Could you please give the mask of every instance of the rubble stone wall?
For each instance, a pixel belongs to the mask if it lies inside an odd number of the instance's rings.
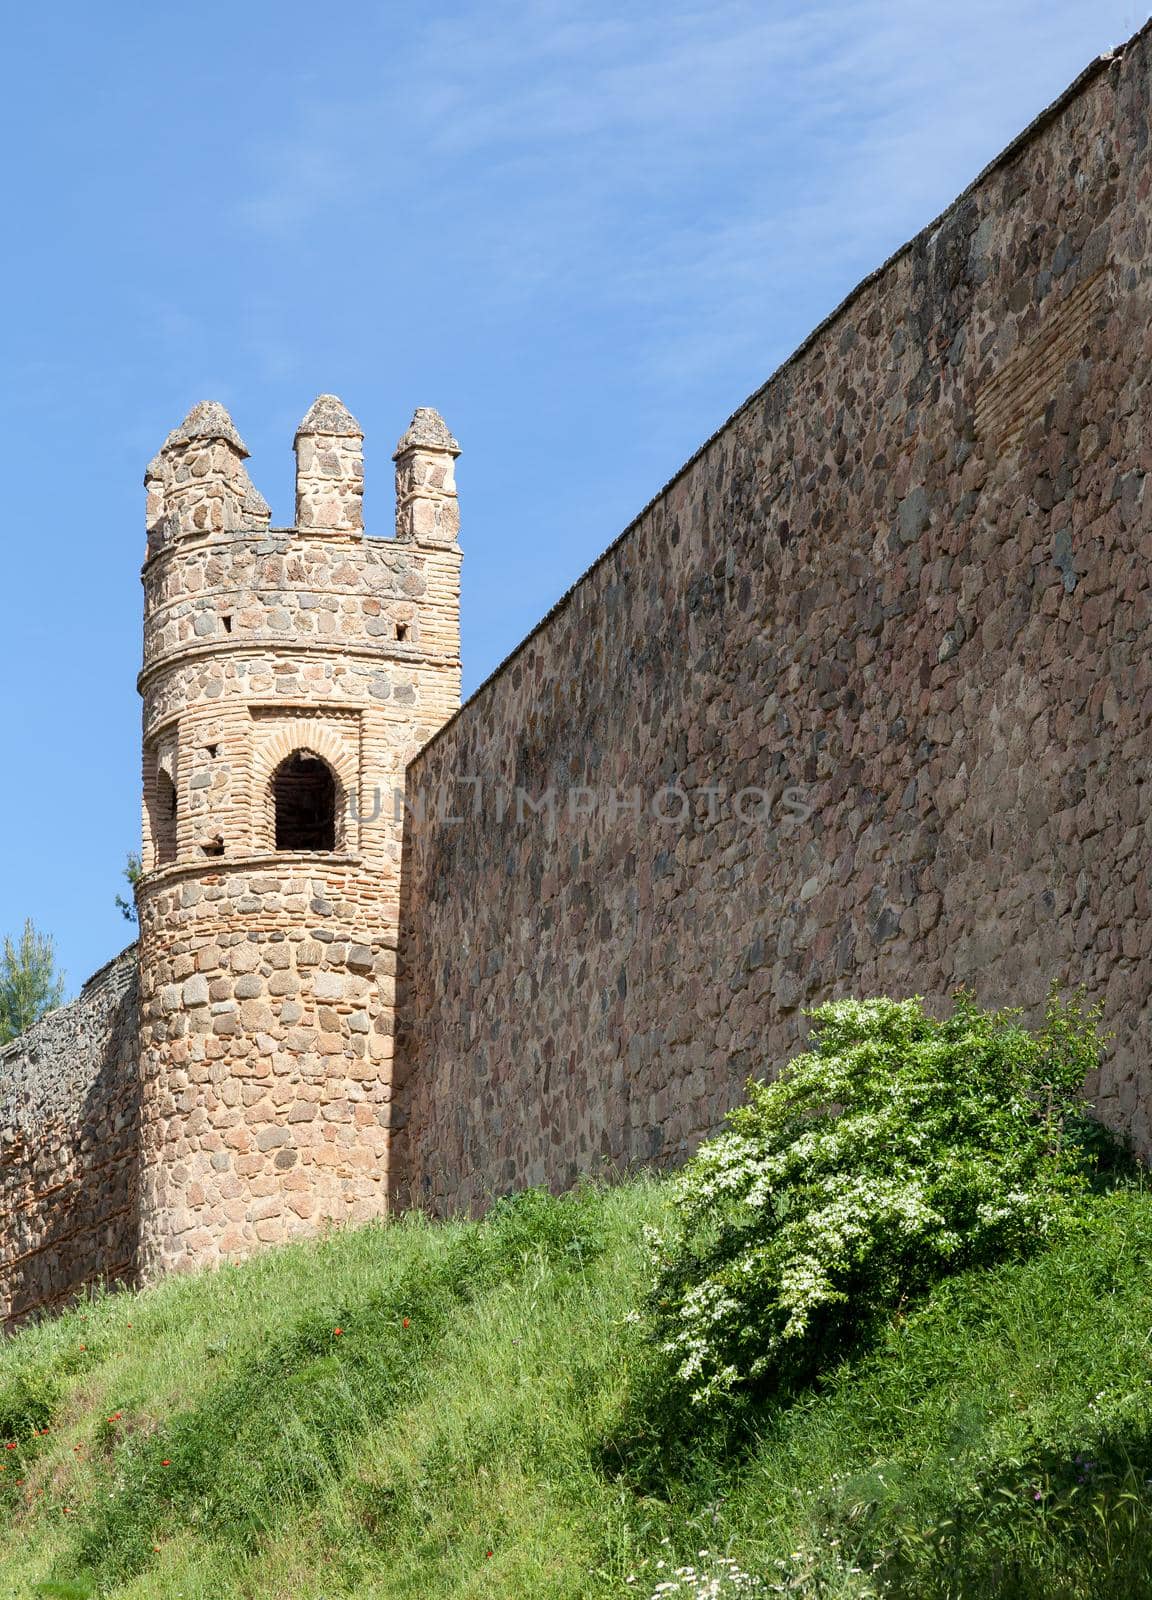
[[[331,1222],[361,1222],[385,1212],[388,1199],[395,968],[399,917],[401,817],[394,802],[408,760],[459,705],[459,553],[453,526],[386,539],[365,539],[361,529],[362,447],[359,426],[335,396],[320,396],[296,432],[298,528],[271,530],[251,511],[187,518],[179,469],[190,452],[192,509],[239,500],[243,444],[223,407],[202,403],[167,441],[150,483],[150,557],[144,569],[144,874],[137,890],[141,935],[141,1271],[144,1279],[236,1256]],[[277,839],[274,788],[278,768],[301,755],[326,769],[335,796],[333,845]],[[452,437],[434,412],[418,412],[396,455],[402,482],[439,473],[432,497],[455,499]]]
[[[91,979],[74,1002],[48,1015],[0,1053],[0,1323],[9,1329],[34,1314],[56,1309],[97,1282],[135,1281],[139,1221],[139,1111],[137,955],[133,946]]]
[[[749,1075],[770,1072],[803,1038],[802,1008],[831,996],[921,993],[940,1005],[962,983],[986,1002],[1040,1006],[1052,979],[1085,985],[1116,1035],[1097,1093],[1104,1115],[1152,1151],[1152,650],[1152,393],[1152,283],[1149,34],[1094,67],[945,213],[861,287],[703,449],[413,763],[405,854],[394,1165],[400,1197],[445,1212],[527,1183],[569,1184],[579,1173],[678,1160],[718,1125]]]

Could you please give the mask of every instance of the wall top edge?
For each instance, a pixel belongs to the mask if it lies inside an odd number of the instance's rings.
[[[530,630],[465,699],[450,719],[430,738],[413,759],[412,768],[444,738],[462,716],[490,690],[515,661],[567,606],[588,580],[631,538],[651,511],[699,463],[732,426],[774,388],[889,270],[934,235],[988,180],[1026,150],[1053,122],[1103,75],[1119,65],[1152,31],[1152,16],[1123,43],[1093,59],[1051,103],[1039,112],[1000,152],[989,161],[949,205],[870,272],[822,319],[782,363],[714,430],[674,474],[649,499],[627,525],[587,567]]]

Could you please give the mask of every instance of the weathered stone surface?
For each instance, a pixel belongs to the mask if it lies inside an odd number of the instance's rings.
[[[363,435],[357,421],[335,395],[319,395],[298,427],[295,440],[297,463],[296,526],[311,533],[358,534],[362,529],[363,463]]]
[[[203,401],[196,404],[189,412],[182,423],[169,435],[164,448],[187,443],[200,439],[224,440],[245,456],[249,454],[226,408],[217,401]]]
[[[455,456],[460,455],[460,447],[439,413],[432,408],[418,407],[408,428],[398,442],[394,456],[397,460],[413,449],[426,449],[448,452]]]
[[[93,977],[73,1003],[52,1013],[0,1052],[0,1320],[9,1328],[35,1312],[59,1308],[84,1289],[102,1282],[136,1281],[139,1228],[139,1168],[138,977],[134,946]]]
[[[361,538],[362,446],[359,426],[335,396],[320,396],[298,429],[297,528],[269,534],[251,523],[262,512],[241,464],[208,460],[202,483],[223,471],[249,521],[201,538],[189,527],[155,547],[144,571],[145,599],[145,874],[140,886],[142,1082],[140,1268],[144,1278],[243,1253],[328,1218],[344,1222],[387,1209],[389,1136],[375,1112],[391,1095],[391,1055],[366,1048],[374,1025],[392,1034],[401,823],[391,790],[406,763],[459,704],[459,549]],[[337,794],[333,850],[278,850],[271,782],[281,763],[301,753],[328,770]],[[288,1136],[313,1126],[321,1093],[326,1101],[372,1108],[351,1156],[328,1161],[326,1141]],[[370,687],[384,675],[403,699],[383,706]],[[307,1186],[308,1205],[280,1205],[289,1184]],[[171,525],[168,480],[149,492]],[[456,495],[439,480],[427,489],[438,507]],[[378,972],[375,951],[391,958]]]
[[[0,1309],[13,1319],[59,1304],[97,1276],[134,1280],[240,1255],[322,1225],[379,1215],[391,1198],[451,1211],[517,1186],[678,1160],[719,1123],[749,1074],[771,1071],[803,1038],[802,1007],[838,993],[923,993],[942,1005],[957,983],[1036,1011],[1053,977],[1085,985],[1118,1036],[1097,1090],[1103,1113],[1152,1153],[1148,1050],[1152,987],[1152,820],[1144,803],[1152,713],[1152,506],[1148,379],[1152,320],[1148,32],[1092,71],[947,212],[859,290],[696,456],[459,714],[457,443],[436,413],[420,409],[398,447],[396,540],[362,538],[360,427],[335,397],[321,396],[298,431],[297,528],[274,531],[223,408],[197,407],[146,471],[144,842],[139,983],[130,953],[0,1058]],[[273,775],[331,778],[331,835],[287,850],[274,822]]]
[[[297,428],[297,439],[302,435],[326,435],[363,437],[363,430],[339,397],[329,394],[324,394],[317,397]]]
[[[429,544],[454,544],[458,534],[459,516],[455,485],[454,462],[460,451],[458,444],[437,412],[428,408],[418,408],[408,429],[399,441],[395,455],[397,480],[396,535],[398,540]],[[415,573],[405,590],[414,595],[421,592]]]
[[[406,830],[393,1161],[401,1197],[446,1212],[511,1188],[683,1157],[739,1097],[745,1077],[772,1071],[805,1037],[800,1008],[839,994],[922,993],[942,1006],[958,983],[1036,1014],[1053,979],[1086,986],[1116,1034],[1097,1092],[1102,1113],[1152,1153],[1152,817],[1145,799],[1152,723],[1152,497],[1145,486],[1152,466],[1149,33],[1101,64],[945,214],[863,286],[700,452],[409,769],[409,806],[428,810]],[[443,791],[471,804],[461,774],[483,779],[480,812],[453,823],[432,802]],[[762,821],[741,817],[738,796],[755,789],[768,797]]]

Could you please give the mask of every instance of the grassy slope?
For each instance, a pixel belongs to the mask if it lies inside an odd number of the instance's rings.
[[[888,1333],[882,1347],[836,1374],[823,1391],[764,1416],[749,1454],[702,1450],[689,1480],[643,1485],[606,1469],[603,1442],[618,1419],[637,1345],[624,1320],[644,1287],[641,1227],[664,1213],[660,1186],[642,1183],[556,1202],[533,1196],[482,1225],[428,1225],[414,1219],[273,1252],[243,1266],[107,1299],[21,1334],[0,1351],[0,1443],[0,1538],[0,1600],[43,1594],[173,1600],[494,1597],[589,1597],[652,1592],[661,1558],[728,1549],[747,1566],[810,1596],[868,1593],[852,1566],[882,1561],[888,1594],[1075,1597],[1139,1596],[1152,1586],[1152,1513],[1144,1510],[1152,1468],[1152,1197],[1126,1190],[1093,1202],[1078,1237],[1037,1260],[954,1281]]]

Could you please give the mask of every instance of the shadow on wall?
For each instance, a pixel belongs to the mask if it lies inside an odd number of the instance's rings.
[[[135,1282],[139,1233],[139,1173],[138,966],[134,945],[90,979],[74,1002],[52,1013],[0,1053],[0,1318],[6,1331],[34,1316],[56,1310],[97,1284]]]
[[[411,847],[413,835],[413,817],[405,805],[400,859],[394,1050],[390,1113],[390,1139],[388,1193],[388,1210],[391,1215],[410,1208],[420,1209],[426,1198],[425,1186],[412,1184],[409,1153],[411,1106],[413,1086],[407,1064],[417,1056],[416,1043],[408,1027],[414,1013],[415,983],[408,956],[413,946],[411,924]]]

